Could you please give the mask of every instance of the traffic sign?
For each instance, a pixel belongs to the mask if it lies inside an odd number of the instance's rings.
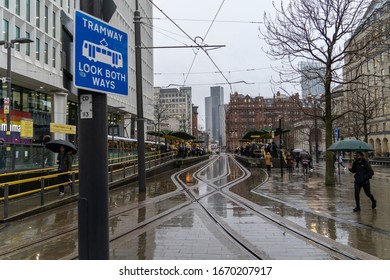
[[[338,141],[340,136],[339,132],[340,134],[340,132],[338,128],[335,128],[334,130],[335,140]]]
[[[4,114],[9,114],[10,106],[10,99],[9,97],[5,97],[4,100]]]
[[[76,10],[74,18],[75,23],[74,28],[74,83],[76,87],[84,89],[97,91],[105,93],[114,93],[124,95],[128,95],[128,37],[126,33],[116,28],[109,25],[103,21],[83,12]]]

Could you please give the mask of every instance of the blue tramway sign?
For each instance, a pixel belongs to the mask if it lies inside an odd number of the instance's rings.
[[[84,89],[97,91],[105,93],[114,93],[124,95],[128,95],[128,37],[126,33],[117,29],[90,15],[76,10],[74,19],[75,23],[74,38],[74,83],[76,87]]]

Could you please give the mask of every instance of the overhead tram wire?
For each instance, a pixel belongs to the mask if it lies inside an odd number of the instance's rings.
[[[200,45],[189,35],[173,20],[153,2],[154,1],[149,0],[152,5],[157,9],[170,21],[181,31],[192,41],[201,49],[206,53],[208,57],[212,62],[219,72],[229,85],[231,91],[232,91],[232,87],[229,81],[217,65],[208,54],[204,47],[205,46]],[[221,3],[221,7],[225,1],[226,0],[224,0],[222,4]],[[218,11],[219,12],[220,8]]]
[[[177,36],[188,39],[186,36],[183,36],[180,34],[167,30],[157,27],[154,26],[154,25],[146,23],[144,23],[144,26],[148,27],[152,30],[164,36],[177,42],[186,46],[187,44],[182,42],[175,38],[164,33],[162,32],[170,33]]]
[[[245,69],[237,70],[221,71],[224,73],[231,73],[246,72],[259,71],[263,70],[272,69],[272,67],[265,67],[261,68],[257,68]],[[221,74],[217,71],[205,71],[203,72],[194,72],[190,73],[193,75],[210,74]],[[184,75],[184,73],[182,72],[168,72],[164,73],[153,73],[156,75]]]
[[[265,22],[257,21],[241,21],[223,20],[216,20],[198,19],[174,19],[172,20],[179,21],[187,21],[204,22],[208,22],[212,21],[216,23],[231,23],[248,24],[262,24]],[[158,18],[152,17],[154,18],[148,18],[146,19],[155,20],[168,20],[165,18]]]
[[[214,23],[216,18],[218,15],[225,1],[226,0],[223,0],[221,4],[218,9],[217,13],[215,15],[209,27],[204,36],[205,37],[200,39],[202,39],[202,44],[208,35],[210,30]],[[192,68],[194,64],[196,59],[199,52],[199,49],[197,49],[195,53],[195,55],[190,66],[190,67],[184,80],[184,84],[185,84],[187,80]],[[198,38],[200,38],[199,36]]]

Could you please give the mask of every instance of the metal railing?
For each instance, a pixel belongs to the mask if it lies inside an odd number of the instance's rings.
[[[58,155],[45,148],[44,144],[19,144],[13,143],[9,145],[11,150],[7,152],[3,151],[1,152],[0,165],[0,174],[13,172],[13,170],[27,170],[43,168],[52,168],[56,167],[57,156]],[[111,161],[125,157],[133,157],[137,155],[137,151],[131,148],[108,148],[108,156]],[[74,158],[76,165],[78,161],[77,155]],[[0,149],[4,148],[5,150],[4,144],[0,144]]]
[[[46,168],[20,172],[13,172],[14,175],[27,174],[33,174],[33,172],[56,172],[48,175],[30,177],[30,178],[14,180],[0,183],[0,191],[4,191],[2,196],[0,192],[0,202],[3,209],[3,219],[10,217],[11,205],[12,207],[12,215],[39,207],[57,199],[57,192],[52,191],[62,185],[66,185],[71,184],[72,195],[77,194],[78,184],[78,176],[79,170],[77,169],[67,172],[59,173],[53,168]],[[108,165],[109,179],[109,183],[113,183],[127,178],[138,173],[138,161],[136,156],[131,155],[118,158],[110,159]],[[148,153],[146,157],[146,168],[149,169],[170,161],[175,160],[175,155],[171,152],[162,154],[156,153]],[[64,174],[71,174],[71,182],[59,183],[54,183],[51,181]],[[21,192],[13,189],[14,194],[10,194],[11,188],[19,188],[24,184],[37,185],[30,190]],[[28,203],[23,199],[29,199]],[[10,203],[14,200],[14,204]],[[7,174],[2,174],[3,177]]]

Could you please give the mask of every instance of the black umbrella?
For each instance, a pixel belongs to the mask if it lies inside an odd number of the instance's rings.
[[[71,151],[73,155],[77,153],[77,149],[75,145],[67,141],[58,139],[60,140],[54,140],[50,141],[45,144],[45,147],[53,152],[58,153],[60,153],[60,147],[63,146],[67,151]]]

